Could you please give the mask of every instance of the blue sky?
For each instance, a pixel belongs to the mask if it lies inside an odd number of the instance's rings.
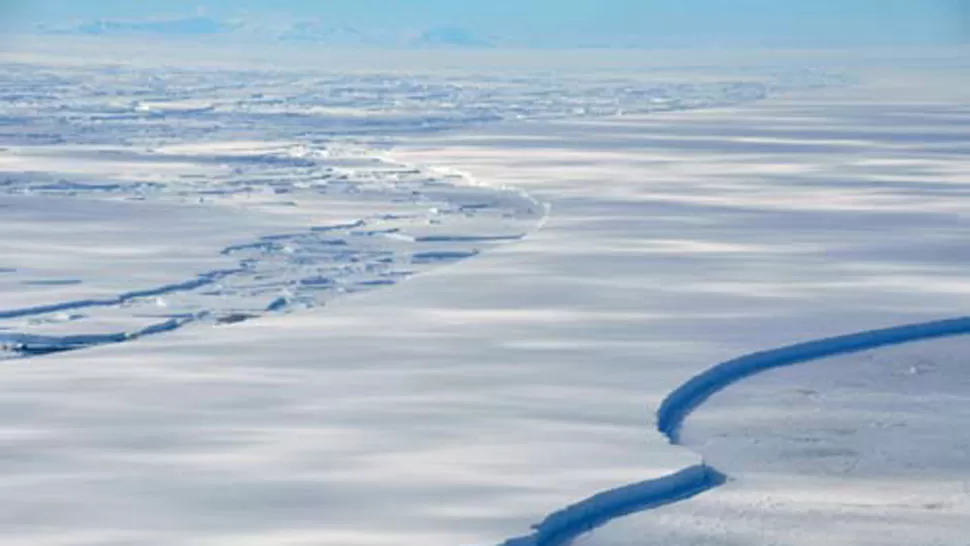
[[[966,12],[970,10],[970,0],[316,0],[0,0],[9,10],[0,15],[10,21],[42,20],[52,22],[74,19],[125,18],[190,15],[202,12],[213,17],[229,17],[243,13],[317,17],[340,24],[362,27],[406,27],[413,29],[447,25],[462,27],[480,35],[506,38],[519,43],[547,43],[561,45],[608,44],[612,41],[631,38],[645,45],[744,45],[813,46],[862,44],[919,44],[968,42]]]

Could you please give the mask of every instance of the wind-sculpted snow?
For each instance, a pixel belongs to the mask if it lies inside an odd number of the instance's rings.
[[[749,377],[776,368],[889,346],[940,338],[970,334],[970,316],[951,319],[880,329],[811,341],[743,356],[714,366],[678,387],[665,398],[657,412],[657,429],[675,445],[680,445],[679,431],[687,417],[713,395]],[[724,484],[730,477],[704,462],[667,476],[602,492],[550,515],[535,527],[533,535],[507,540],[502,546],[555,546],[571,543],[575,538],[611,521],[634,513],[685,500]]]

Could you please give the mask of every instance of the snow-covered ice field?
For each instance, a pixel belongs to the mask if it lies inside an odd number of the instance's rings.
[[[654,540],[667,544],[810,544],[825,543],[861,545],[902,544],[966,544],[970,491],[967,463],[970,452],[970,433],[964,425],[970,417],[966,337],[919,343],[826,359],[782,369],[746,380],[708,401],[691,419],[684,432],[684,443],[736,480],[681,506],[664,508],[611,525],[577,544],[645,544]]]
[[[11,59],[5,73],[0,148],[0,336],[7,349],[0,399],[0,541],[6,544],[313,545],[664,544],[965,544],[969,528],[966,339],[957,337],[886,347],[781,368],[728,385],[687,416],[673,443],[656,426],[663,400],[694,376],[737,357],[822,338],[963,316],[970,302],[965,245],[970,114],[961,53],[937,54],[908,68],[852,63],[807,73],[789,68],[801,57],[734,71],[630,63],[604,74],[550,76],[532,68],[366,74],[300,70],[199,71]],[[714,469],[728,477],[689,487],[693,469]],[[160,335],[137,335],[170,319],[192,322]],[[96,344],[105,334],[118,343],[37,356],[40,352]]]

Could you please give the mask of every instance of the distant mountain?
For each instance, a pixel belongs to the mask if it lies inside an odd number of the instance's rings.
[[[181,18],[130,20],[99,20],[77,24],[38,27],[40,31],[46,33],[100,36],[150,34],[164,36],[194,36],[227,35],[243,36],[254,40],[293,42],[310,42],[327,46],[348,47],[365,46],[439,48],[470,48],[491,47],[490,43],[461,28],[451,27],[435,27],[416,34],[405,30],[368,32],[350,26],[330,23],[319,19],[277,20],[248,16],[223,21],[203,16]]]
[[[211,18],[198,16],[188,18],[127,21],[98,20],[93,22],[82,24],[72,28],[63,29],[63,32],[93,35],[118,34],[141,34],[146,33],[172,35],[207,35],[220,33],[228,30],[225,25]]]
[[[352,27],[343,25],[331,26],[321,21],[309,20],[295,23],[277,34],[276,38],[283,41],[294,41],[319,42],[334,45],[368,45],[374,43],[374,39],[363,32]]]
[[[427,30],[422,33],[415,39],[411,41],[411,45],[419,47],[460,47],[467,48],[492,47],[488,41],[475,36],[470,32],[464,29],[455,27],[438,27]]]

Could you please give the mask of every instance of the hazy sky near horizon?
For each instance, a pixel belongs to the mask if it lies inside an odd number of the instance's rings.
[[[232,17],[244,14],[315,18],[358,27],[410,27],[414,29],[453,25],[484,36],[509,38],[521,42],[554,42],[564,46],[607,43],[612,39],[632,38],[660,45],[775,45],[784,46],[949,44],[970,42],[967,19],[970,8],[969,0],[316,0],[0,0],[7,9],[0,16],[13,21],[59,21],[93,19],[169,17],[203,14],[218,18]]]

